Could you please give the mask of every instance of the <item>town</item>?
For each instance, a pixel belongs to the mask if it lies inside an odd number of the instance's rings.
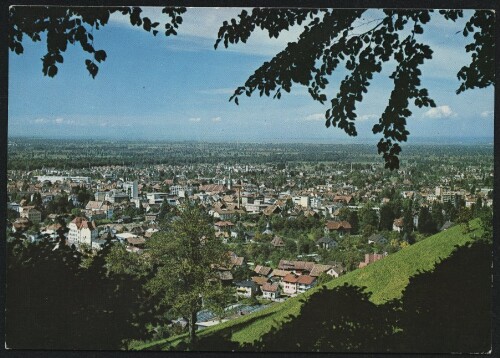
[[[8,195],[8,237],[20,239],[33,246],[44,240],[73,247],[90,258],[109,242],[124,247],[129,255],[147,256],[147,241],[173,223],[186,203],[196,203],[210,216],[215,235],[227,248],[231,265],[218,268],[220,280],[227,286],[235,287],[235,301],[225,309],[229,312],[223,320],[208,309],[199,312],[197,326],[201,329],[228,319],[255,312],[267,306],[301,294],[312,288],[353,270],[361,269],[435,233],[446,230],[461,221],[471,219],[479,208],[493,206],[493,166],[491,145],[465,146],[417,146],[408,148],[408,154],[399,170],[388,171],[377,156],[367,154],[364,146],[352,146],[343,157],[326,145],[319,151],[315,145],[242,145],[246,151],[238,151],[235,144],[214,143],[208,144],[177,143],[156,143],[155,147],[135,143],[125,165],[123,157],[101,156],[111,164],[93,162],[92,157],[118,144],[97,143],[93,150],[78,142],[44,143],[38,140],[16,139],[9,142]],[[58,166],[54,166],[55,157],[62,152],[66,153]],[[177,151],[168,152],[165,148],[176,146]],[[23,166],[31,162],[32,168]],[[149,153],[148,161],[142,160]]]

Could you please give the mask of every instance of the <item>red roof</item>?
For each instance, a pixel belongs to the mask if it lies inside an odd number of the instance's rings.
[[[297,280],[297,275],[296,277],[293,273],[289,273],[291,274],[287,274],[283,279],[283,282],[296,283],[298,279]]]
[[[261,287],[262,292],[263,291],[271,292],[275,292],[277,291],[279,286],[278,283],[272,283],[274,284],[266,283]]]
[[[317,278],[307,275],[302,275],[298,277],[297,282],[297,283],[302,284],[309,285],[313,283],[316,279]]]
[[[345,221],[327,221],[326,226],[327,229],[330,230],[348,229],[349,230],[352,228],[349,222]]]
[[[256,276],[255,276],[250,279],[255,283],[260,286],[264,285],[268,281],[266,277]]]
[[[254,267],[254,272],[258,273],[257,274],[266,276],[269,275],[272,270],[272,268],[270,267],[260,265],[256,265],[255,269]]]
[[[72,223],[76,224],[77,228],[80,230],[86,228],[91,229],[89,230],[94,230],[96,227],[94,222],[90,222],[86,219],[82,217],[75,217],[72,221]]]

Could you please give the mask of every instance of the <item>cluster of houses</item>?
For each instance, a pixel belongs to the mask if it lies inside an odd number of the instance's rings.
[[[235,237],[238,233],[226,222],[233,222],[240,214],[269,216],[280,215],[292,218],[301,215],[307,216],[326,217],[332,219],[325,229],[329,232],[336,231],[341,237],[352,229],[349,223],[338,220],[340,209],[344,207],[357,210],[370,201],[376,210],[390,199],[380,196],[383,188],[375,182],[367,182],[365,187],[359,188],[349,183],[349,174],[339,170],[338,176],[342,181],[327,180],[326,184],[312,185],[299,185],[306,176],[300,173],[299,178],[288,178],[285,184],[275,187],[267,187],[246,177],[248,169],[225,166],[226,174],[220,167],[216,177],[207,178],[187,179],[185,175],[176,175],[173,179],[153,180],[146,170],[140,170],[141,176],[139,180],[125,180],[107,172],[102,173],[100,178],[83,177],[77,173],[52,175],[17,174],[21,179],[10,179],[7,188],[9,194],[16,193],[16,197],[32,197],[36,192],[41,195],[43,206],[61,194],[66,193],[75,206],[81,208],[86,218],[92,221],[122,217],[124,211],[131,206],[143,210],[142,220],[147,223],[156,223],[163,202],[176,207],[187,200],[199,202],[215,220],[227,224],[219,226],[217,231],[226,238]],[[463,189],[452,190],[448,186],[438,185],[434,188],[423,188],[419,190],[402,190],[401,195],[405,198],[411,198],[417,200],[423,205],[438,201],[444,203],[449,202],[456,205],[460,200],[464,200],[466,206],[471,206],[481,197],[484,205],[491,206],[493,201],[488,193],[492,190],[484,187],[472,195]],[[25,203],[18,203],[10,201],[9,208],[19,213],[20,222],[16,224],[21,230],[26,225],[39,223],[43,220],[41,208],[30,207]],[[70,193],[82,186],[94,194],[94,199],[85,203],[79,203],[77,195]],[[400,231],[403,225],[401,217],[394,222],[393,230]],[[231,177],[233,171],[240,175],[236,179]],[[125,222],[135,218],[122,218]],[[271,177],[273,172],[265,168]]]
[[[251,279],[238,282],[234,282],[239,296],[248,298],[257,296],[274,301],[279,300],[283,297],[293,297],[310,289],[317,285],[318,277],[323,273],[333,277],[337,277],[345,272],[344,268],[340,264],[336,263],[329,265],[319,264],[314,262],[304,261],[300,261],[280,260],[277,268],[273,268],[266,266],[256,265],[252,271],[256,274]]]

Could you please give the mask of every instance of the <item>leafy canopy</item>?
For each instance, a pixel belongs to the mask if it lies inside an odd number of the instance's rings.
[[[237,18],[222,22],[215,45],[216,50],[222,43],[227,48],[231,44],[246,42],[257,28],[267,31],[270,38],[278,38],[280,34],[295,25],[304,25],[304,29],[296,41],[290,43],[270,60],[263,63],[229,99],[239,105],[241,95],[251,96],[254,92],[279,99],[283,91],[290,92],[294,83],[306,86],[313,100],[324,104],[329,100],[330,104],[325,113],[325,127],[338,127],[351,136],[356,136],[356,105],[363,100],[375,73],[379,73],[387,62],[396,61],[396,68],[389,77],[393,80],[393,87],[385,109],[372,129],[373,134],[383,134],[377,145],[378,153],[383,155],[386,168],[395,169],[399,168],[400,143],[408,140],[407,120],[412,114],[409,106],[428,107],[436,106],[427,89],[421,86],[421,67],[424,61],[432,59],[433,52],[430,46],[422,42],[420,37],[431,18],[432,10],[403,10],[397,9],[381,10],[382,17],[368,22],[374,24],[369,30],[357,34],[356,29],[367,9],[317,9],[255,8],[250,12],[243,9]],[[40,34],[46,32],[47,54],[42,58],[44,75],[54,77],[57,73],[57,63],[62,63],[67,44],[80,44],[81,48],[92,56],[84,61],[92,78],[98,74],[98,64],[106,59],[106,52],[93,47],[93,30],[106,25],[111,14],[117,12],[129,17],[132,26],[139,26],[156,36],[159,23],[141,15],[142,10],[138,7],[35,7],[18,7],[11,7],[9,40],[11,50],[18,54],[23,52],[22,39],[25,34],[34,41],[41,41]],[[469,89],[482,88],[494,85],[494,12],[490,10],[476,10],[467,22],[462,32],[463,36],[474,38],[464,49],[471,54],[471,62],[463,66],[457,74],[459,82],[457,94]],[[169,17],[165,27],[165,36],[175,35],[186,9],[182,7],[166,7],[161,11]],[[350,72],[341,82],[335,95],[329,98],[326,91],[330,75],[342,65]],[[463,10],[439,10],[439,14],[449,21],[454,21],[463,16]]]

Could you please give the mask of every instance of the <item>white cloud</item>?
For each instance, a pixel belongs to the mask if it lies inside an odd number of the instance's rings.
[[[221,121],[221,117],[219,116],[220,117],[216,117],[212,118],[212,121],[215,122],[220,122]]]
[[[201,118],[199,117],[193,117],[188,119],[190,120],[188,121],[195,122],[200,122],[201,120]]]
[[[481,117],[486,118],[488,118],[493,117],[494,111],[484,111],[481,113]]]
[[[71,119],[69,120],[62,117],[58,117],[53,119],[39,118],[32,120],[31,122],[36,124],[51,125],[83,125],[82,123],[78,123],[74,120]]]
[[[447,105],[442,105],[444,106],[440,106],[433,108],[432,108],[425,112],[423,116],[429,118],[444,118],[455,117],[458,115]]]
[[[305,119],[307,121],[319,121],[323,120],[324,121],[326,120],[325,115],[324,113],[316,113],[306,116]]]
[[[357,116],[357,120],[361,121],[365,121],[373,119],[378,119],[379,117],[378,115],[374,114],[364,114],[366,115],[362,115],[358,117]]]

